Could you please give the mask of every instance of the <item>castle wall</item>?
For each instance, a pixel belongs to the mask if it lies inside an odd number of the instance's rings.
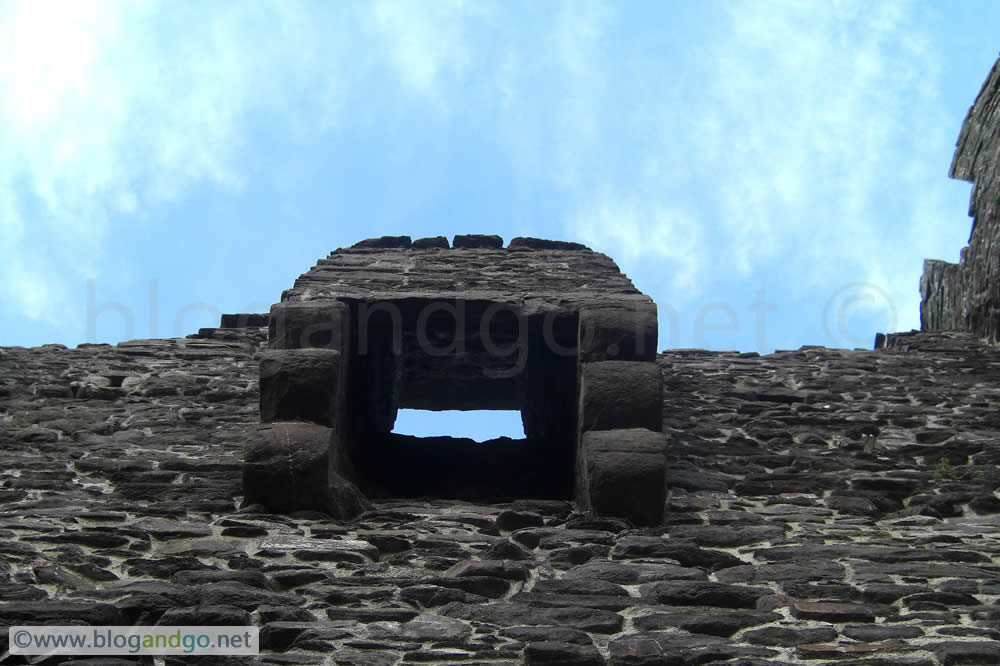
[[[263,651],[288,664],[467,663],[514,664],[831,663],[860,654],[894,666],[988,663],[1000,652],[996,629],[1000,542],[998,419],[1000,350],[966,333],[896,334],[878,352],[807,348],[764,355],[673,349],[655,357],[664,381],[662,427],[669,436],[669,509],[664,526],[638,528],[621,519],[586,516],[568,501],[525,499],[494,505],[427,499],[375,501],[354,521],[312,510],[280,516],[245,498],[239,476],[247,444],[270,442],[273,459],[259,461],[290,494],[303,489],[327,453],[324,425],[259,423],[256,387],[265,329],[206,329],[193,339],[134,341],[113,346],[0,348],[0,626],[34,622],[116,624],[251,624],[260,627]]]
[[[951,177],[973,182],[969,210],[973,223],[968,246],[962,251],[959,265],[936,260],[926,260],[920,284],[921,298],[921,330],[965,330],[994,342],[1000,341],[1000,59],[990,73],[963,124],[950,171]]]

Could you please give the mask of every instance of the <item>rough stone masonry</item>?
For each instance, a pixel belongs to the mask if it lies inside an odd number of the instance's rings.
[[[973,248],[995,180],[979,178],[1000,149],[995,131],[980,133],[973,201],[976,229],[963,265],[973,283],[944,282],[925,274],[925,300],[943,317],[920,332],[885,335],[876,351],[808,347],[765,355],[670,349],[646,361],[587,359],[575,294],[630,288],[605,257],[572,246],[496,248],[496,239],[414,240],[415,248],[359,247],[337,253],[301,278],[275,311],[273,330],[266,315],[234,315],[185,339],[127,341],[117,344],[0,349],[0,628],[28,623],[115,625],[255,625],[261,629],[261,655],[254,657],[167,657],[155,664],[470,664],[701,665],[941,666],[1000,663],[1000,352],[988,330],[964,323],[967,301],[926,298],[985,280]],[[552,470],[563,485],[558,497],[527,497],[531,480],[492,487],[487,497],[470,498],[470,487],[449,487],[426,460],[420,474],[381,475],[377,460],[335,460],[361,432],[384,445],[392,410],[402,405],[464,404],[472,387],[494,403],[522,410],[528,437],[550,432],[574,454],[586,433],[616,433],[625,428],[567,433],[525,387],[501,376],[518,357],[492,353],[473,336],[453,367],[413,346],[420,327],[403,325],[395,347],[390,307],[372,314],[370,337],[358,334],[366,294],[397,294],[409,284],[454,284],[455,275],[422,275],[376,258],[417,256],[432,246],[461,258],[488,251],[519,259],[556,251],[589,260],[567,283],[567,300],[524,302],[519,312],[531,322],[552,312],[553,338],[573,352],[543,372],[578,399],[582,372],[569,366],[616,362],[653,364],[662,380],[659,430],[667,438],[665,511],[655,525],[587,509],[570,495],[580,476],[557,447],[518,471]],[[255,503],[241,479],[258,456],[272,461],[284,506]],[[344,319],[297,319],[349,283]],[[995,97],[996,67],[963,128],[959,154]],[[453,344],[456,319],[444,308],[424,322],[442,348]],[[152,664],[151,658],[84,659],[64,655],[32,664]],[[492,292],[490,274],[441,266],[468,275],[465,294]],[[361,420],[342,422],[355,391],[373,401]],[[423,458],[473,445],[412,441]],[[363,340],[385,352],[345,369]],[[496,342],[519,329],[496,308]],[[336,371],[307,380],[312,354]],[[442,388],[442,373],[469,378],[458,393]],[[6,655],[8,632],[0,630],[0,662],[23,665],[27,660]],[[524,445],[501,441],[498,457],[524,455]],[[553,408],[580,421],[580,405],[555,402]],[[407,478],[419,480],[426,496],[410,495]],[[484,366],[498,372],[488,383],[480,377]],[[414,313],[399,303],[400,322]],[[543,260],[537,270],[562,270]]]
[[[926,260],[920,285],[921,297],[921,330],[967,330],[993,342],[1000,342],[1000,254],[997,249],[1000,238],[1000,98],[1000,60],[994,66],[969,112],[962,127],[950,172],[951,177],[972,182],[969,213],[974,219],[968,247],[962,250],[959,265],[937,260]]]
[[[527,498],[576,499],[582,510],[629,519],[640,526],[660,524],[664,505],[666,436],[662,433],[660,372],[656,364],[657,318],[653,300],[639,292],[610,259],[579,244],[517,237],[505,248],[500,236],[455,236],[453,247],[443,237],[413,241],[407,236],[370,239],[334,252],[301,277],[271,310],[268,347],[260,361],[260,404],[263,427],[250,450],[243,481],[246,498],[277,510],[323,509],[338,517],[353,517],[367,506],[363,495],[383,497],[435,497],[488,500]],[[526,436],[521,440],[500,439],[475,445],[448,437],[412,438],[391,433],[398,408],[520,410]],[[308,430],[310,438],[330,442],[325,479],[316,465],[307,464],[308,476],[287,473],[289,458],[281,441]]]

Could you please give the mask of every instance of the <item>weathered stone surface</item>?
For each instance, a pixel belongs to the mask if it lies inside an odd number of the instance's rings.
[[[875,622],[876,613],[871,606],[861,604],[830,602],[820,602],[800,601],[793,604],[792,613],[797,617],[803,619],[819,620],[827,622]]]
[[[834,582],[843,580],[846,574],[844,566],[836,562],[828,561],[815,561],[807,563],[790,563],[754,565],[745,565],[723,569],[716,572],[716,577],[720,582],[731,583],[737,582],[758,583],[777,581],[788,584],[810,581]]]
[[[636,301],[622,304],[597,304],[583,307],[580,312],[578,349],[581,362],[608,361],[655,361],[658,328],[655,303]]]
[[[762,589],[713,582],[695,581],[686,582],[655,582],[645,584],[640,587],[640,592],[643,597],[660,604],[680,606],[713,606],[721,608],[754,608],[759,598],[766,592]]]
[[[62,602],[112,605],[119,621],[182,624],[277,624],[268,629],[268,645],[297,665],[320,653],[362,665],[453,654],[478,655],[465,661],[523,663],[530,644],[537,658],[591,658],[561,644],[592,648],[623,626],[630,629],[608,647],[611,663],[782,662],[779,651],[809,660],[926,666],[926,660],[900,651],[924,644],[948,663],[981,663],[998,638],[990,633],[999,616],[988,595],[996,593],[997,515],[976,511],[997,488],[990,438],[1000,425],[989,405],[996,379],[980,370],[1000,361],[997,351],[960,334],[923,334],[902,338],[906,346],[871,352],[813,349],[756,357],[714,352],[666,352],[657,358],[665,380],[663,420],[671,439],[667,462],[689,474],[724,481],[714,489],[673,488],[667,526],[634,531],[624,522],[573,514],[569,502],[514,502],[491,506],[436,500],[380,500],[352,521],[335,520],[325,511],[276,516],[254,502],[236,514],[242,451],[257,419],[254,356],[264,332],[232,329],[246,339],[165,341],[76,350],[8,350],[0,360],[11,394],[0,400],[2,437],[36,426],[59,433],[58,437],[8,445],[0,453],[9,472],[0,472],[0,489],[13,489],[0,506],[0,579],[8,581],[6,604],[32,602],[57,613]],[[67,368],[78,366],[95,376],[113,376],[112,365],[126,365],[137,380],[123,380],[126,397],[82,413],[67,411],[76,399],[31,392],[32,381],[58,384]],[[878,513],[849,514],[829,506],[821,488],[871,500]],[[947,499],[962,515],[909,515],[902,504]],[[949,457],[958,474],[982,469],[983,481],[932,478],[940,457]],[[222,535],[243,545],[242,551],[202,551],[199,543]],[[751,477],[770,484],[766,495],[739,495],[736,482]],[[855,425],[881,423],[870,452]],[[203,409],[209,384],[234,396]],[[437,628],[437,617],[446,649],[419,643]],[[152,581],[95,580],[100,571]],[[328,431],[319,425],[297,424],[318,433],[318,454]],[[203,412],[198,421],[178,417],[179,409]],[[41,556],[58,559],[59,569],[34,563]],[[867,647],[850,657],[848,647],[893,644],[903,648]],[[167,555],[172,545],[201,554]],[[198,605],[202,599],[229,603],[223,607]],[[168,393],[148,390],[170,379]],[[846,612],[832,612],[829,603],[848,604]],[[684,589],[685,584],[709,584],[708,590]],[[94,424],[120,424],[96,434]],[[466,575],[444,576],[456,564]],[[759,625],[780,612],[778,624]],[[107,492],[84,492],[81,483]]]
[[[456,249],[476,249],[480,248],[489,249],[498,249],[503,247],[503,240],[500,236],[494,235],[468,234],[466,235],[457,235],[453,238],[452,247]]]
[[[645,564],[614,562],[599,560],[576,566],[565,572],[563,580],[572,580],[577,579],[607,581],[623,585],[661,581],[707,580],[707,574],[701,569],[693,567],[683,567],[666,563]],[[649,562],[650,560],[639,555],[639,559]]]
[[[727,644],[724,640],[716,637],[680,632],[649,632],[620,636],[609,643],[610,656],[608,666],[658,666],[733,660],[741,658],[761,658],[775,655],[776,651],[766,648],[744,647]],[[748,663],[771,663],[751,661]]]
[[[562,627],[544,626],[540,627],[532,626],[515,626],[501,629],[498,633],[500,636],[527,643],[532,642],[542,642],[546,641],[587,646],[593,645],[593,640],[590,635],[579,630]]]
[[[272,305],[268,324],[269,328],[268,345],[269,349],[290,349],[317,348],[337,350],[344,353],[348,350],[350,331],[348,306],[344,303],[336,301],[310,301],[306,302],[283,302]]]
[[[167,626],[247,626],[252,624],[250,612],[240,607],[224,605],[201,605],[169,610],[160,617],[157,624]]]
[[[377,548],[365,541],[305,537],[275,536],[259,540],[260,552],[267,555],[278,555],[289,554],[300,561],[343,561],[364,564],[371,560],[376,560],[380,557]]]
[[[45,601],[17,601],[0,604],[0,624],[8,626],[30,624],[74,624],[81,621],[94,625],[114,625],[121,624],[120,613],[114,606],[107,604],[49,600]]]
[[[1000,654],[997,650],[998,641],[973,642],[945,641],[938,643],[932,643],[928,647],[937,657],[943,666],[952,666],[960,664],[1000,664]]]
[[[657,612],[634,618],[633,623],[636,628],[642,631],[654,631],[672,628],[676,628],[693,633],[725,637],[729,637],[743,629],[780,620],[782,616],[776,613],[764,611],[733,611],[717,609],[707,610],[699,610],[687,608],[679,608],[664,612]],[[743,639],[756,644],[768,644],[753,640],[751,636],[754,632],[745,632]],[[835,638],[837,632],[832,632]]]
[[[674,349],[643,361],[665,385],[647,436],[666,432],[669,493],[663,524],[639,527],[620,517],[593,516],[571,502],[574,455],[580,464],[578,369],[585,309],[613,301],[627,314],[649,305],[607,257],[572,244],[522,238],[505,249],[489,238],[446,243],[384,237],[333,254],[299,279],[281,303],[297,313],[341,299],[350,315],[391,295],[402,319],[415,326],[423,308],[460,295],[478,317],[495,303],[509,309],[489,332],[516,351],[520,324],[529,331],[525,372],[498,379],[475,371],[512,369],[519,355],[490,356],[475,325],[466,326],[471,349],[444,362],[420,350],[415,328],[398,342],[371,319],[377,363],[348,348],[340,368],[355,389],[349,409],[317,408],[344,437],[326,451],[327,428],[299,423],[271,425],[318,433],[301,456],[279,446],[260,454],[262,486],[302,503],[280,515],[240,480],[244,447],[259,418],[259,354],[266,343],[265,318],[229,322],[186,339],[0,350],[0,617],[11,621],[257,625],[263,632],[262,663],[410,664],[414,663],[775,664],[811,661],[854,665],[915,666],[996,662],[1000,557],[997,451],[1000,352],[971,333],[933,332],[885,335],[877,351],[805,348],[766,355]],[[522,412],[527,438],[520,443],[462,458],[467,442],[440,444],[394,458],[411,440],[383,447],[399,406],[470,405],[483,397]],[[405,481],[350,518],[314,502],[312,464],[370,451],[369,483],[390,469]],[[967,259],[988,245],[996,219],[982,193],[995,192],[994,102],[971,114],[959,150],[976,180],[973,203],[976,226]],[[650,332],[630,334],[614,310],[591,317],[619,337],[594,343],[591,354]],[[956,290],[940,298],[979,307],[993,300],[995,283],[973,299]],[[436,344],[447,347],[452,319],[425,321]],[[473,504],[462,494],[481,483],[496,483]],[[436,472],[437,485],[407,478]],[[618,432],[581,428],[589,439]],[[349,414],[364,421],[359,429],[339,420]],[[294,410],[311,405],[277,394]],[[449,497],[426,490],[463,486]],[[520,479],[501,487],[496,474]],[[996,99],[990,83],[980,99]],[[976,327],[996,314],[972,317]]]
[[[307,423],[284,422],[258,425],[247,433],[247,446],[246,461],[243,468],[243,486],[246,502],[252,504],[258,503],[275,512],[290,512],[308,510],[323,511],[338,519],[349,519],[371,508],[371,504],[352,483],[335,474],[330,468],[328,457],[333,431],[328,427]]]
[[[726,552],[700,548],[692,541],[685,539],[627,535],[618,540],[612,554],[612,558],[617,560],[630,559],[669,559],[674,560],[684,567],[693,567],[712,570],[738,566],[744,564],[743,560]]]
[[[375,497],[429,496],[480,500],[530,496],[565,499],[574,494],[574,455],[579,446],[579,391],[583,391],[584,416],[615,414],[621,416],[582,430],[640,426],[659,432],[659,371],[654,362],[656,331],[655,307],[608,258],[578,244],[521,237],[505,250],[500,236],[458,235],[449,249],[440,237],[412,243],[408,237],[382,237],[333,252],[296,281],[270,315],[270,349],[261,354],[261,418],[265,421],[304,419],[337,429],[330,465]],[[520,442],[471,447],[445,437],[411,439],[390,433],[399,408],[433,409],[521,409],[526,438]],[[596,372],[590,392],[577,376],[582,343],[587,359],[643,359],[634,371]],[[307,347],[341,351],[341,358],[312,358],[318,368],[306,372],[304,359],[278,350],[318,352]],[[639,410],[619,396],[647,394]]]
[[[221,314],[220,328],[240,329],[268,327],[269,320],[269,315],[256,313],[241,313],[237,314]]]
[[[919,626],[907,625],[849,625],[842,628],[841,633],[845,636],[854,640],[873,643],[887,640],[919,638],[926,633]],[[831,640],[829,637],[816,642]]]
[[[584,431],[641,428],[658,432],[661,428],[662,395],[660,371],[655,363],[620,361],[603,361],[583,364],[581,368],[580,389],[581,398],[580,417],[580,427]]]
[[[271,592],[235,581],[221,581],[202,584],[198,588],[197,593],[200,604],[204,606],[232,606],[250,611],[257,609],[260,605],[298,605],[304,603],[304,599],[292,594]]]
[[[351,247],[354,249],[377,249],[400,248],[409,248],[412,243],[410,236],[382,236],[382,237],[366,239],[356,243]]]
[[[1000,341],[1000,269],[1000,262],[994,249],[1000,233],[1000,109],[1000,61],[997,60],[963,123],[950,171],[951,177],[973,182],[968,214],[974,219],[968,247],[962,250],[959,265],[937,260],[926,260],[920,283],[921,301],[921,331],[958,330],[968,331],[994,342]]]
[[[497,529],[504,531],[512,531],[527,527],[541,527],[544,523],[544,518],[540,515],[533,512],[506,510],[497,515],[495,522]]]
[[[666,438],[662,433],[635,428],[631,429],[586,432],[582,433],[579,466],[581,473],[577,477],[578,499],[583,509],[592,509],[597,515],[623,516],[638,525],[655,525],[661,523],[666,492]]]
[[[508,580],[526,580],[529,572],[525,565],[515,562],[509,562],[494,560],[467,560],[456,564],[443,573],[445,577],[465,577],[482,576],[500,578]]]
[[[672,539],[684,539],[703,547],[726,547],[747,546],[754,544],[784,537],[787,528],[780,524],[757,525],[735,528],[730,526],[714,525],[681,525],[670,528],[669,534]]]
[[[580,645],[550,641],[529,643],[524,650],[524,665],[529,666],[604,666],[605,662],[603,658],[593,645]]]
[[[613,634],[621,630],[623,619],[619,614],[608,611],[591,609],[584,606],[559,608],[537,608],[528,604],[504,602],[499,602],[491,604],[478,606],[455,604],[444,607],[441,612],[448,616],[466,619],[509,627],[521,625],[562,626],[600,634]]]
[[[303,420],[331,426],[331,415],[336,408],[341,373],[342,355],[337,349],[302,349],[263,351],[260,358],[260,419],[265,422]]]
[[[450,247],[448,239],[443,236],[420,238],[413,241],[412,246],[415,249],[429,249],[433,248],[446,249]]]
[[[745,641],[758,645],[792,647],[806,644],[832,641],[837,638],[838,633],[834,628],[824,627],[808,629],[795,629],[775,626],[751,630],[742,635]]]
[[[585,251],[589,249],[581,243],[544,239],[529,237],[515,237],[508,243],[508,249],[558,250],[565,251]]]

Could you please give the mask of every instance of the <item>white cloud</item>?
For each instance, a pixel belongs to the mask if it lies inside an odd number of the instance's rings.
[[[596,49],[580,52],[585,62],[567,70],[595,92],[581,107],[580,115],[603,123],[596,130],[578,121],[566,125],[574,132],[559,138],[577,163],[624,163],[615,172],[592,166],[598,184],[612,177],[614,189],[580,179],[580,209],[596,212],[568,216],[569,232],[643,258],[652,266],[661,258],[678,261],[674,248],[685,247],[684,281],[701,284],[723,274],[736,281],[764,273],[783,275],[784,288],[800,296],[810,289],[835,289],[846,277],[870,281],[888,290],[899,312],[916,311],[915,286],[922,260],[913,253],[933,244],[937,230],[927,224],[927,207],[947,185],[927,146],[939,144],[948,126],[939,97],[940,59],[915,7],[906,3],[816,3],[791,1],[764,4],[723,3],[726,19],[696,51],[706,74],[700,80],[671,75],[667,52],[659,54],[661,71],[647,68],[643,91],[603,95],[606,81],[624,78],[636,62],[620,62]],[[606,211],[650,211],[676,208],[681,202],[689,212],[683,215],[611,214]],[[619,230],[596,231],[603,216],[619,220]],[[683,62],[684,71],[698,71],[693,63]],[[704,240],[687,241],[695,229]],[[623,155],[620,142],[633,149]]]
[[[448,111],[470,64],[472,45],[465,28],[485,16],[485,9],[461,1],[428,3],[379,1],[375,6],[295,2],[180,4],[151,0],[129,3],[86,0],[70,3],[30,0],[0,4],[0,198],[4,203],[0,210],[0,297],[6,309],[51,320],[73,304],[65,296],[73,280],[96,277],[101,271],[110,224],[142,224],[149,210],[184,197],[197,186],[222,194],[238,194],[246,185],[247,159],[256,138],[247,134],[250,120],[264,118],[281,140],[312,141],[365,107],[373,90],[398,94],[379,68],[386,63],[397,76],[396,88],[408,89],[440,111]]]
[[[384,41],[377,49],[385,52],[403,81],[413,91],[430,99],[444,108],[448,108],[448,101],[441,88],[442,78],[461,78],[470,64],[470,49],[465,32],[465,24],[477,13],[485,11],[483,7],[468,4],[463,0],[443,0],[436,2],[421,2],[417,0],[377,0],[372,9],[376,31]]]
[[[67,281],[98,275],[111,216],[124,223],[140,223],[147,208],[178,198],[201,182],[235,193],[245,184],[240,155],[246,144],[242,123],[254,110],[273,109],[294,121],[296,114],[286,101],[296,85],[314,87],[322,104],[338,69],[325,55],[337,35],[303,21],[296,5],[230,4],[200,8],[158,2],[112,3],[82,0],[71,3],[31,0],[0,5],[0,84],[4,92],[0,105],[0,196],[5,202],[0,214],[5,239],[0,251],[0,298],[33,318],[55,318],[66,309]],[[316,116],[329,120],[330,110],[314,109]],[[31,238],[15,233],[28,224]]]
[[[701,35],[687,34],[704,16],[642,32],[633,11],[601,2],[535,6],[403,0],[354,5],[286,2],[183,5],[162,2],[45,4],[32,0],[0,4],[0,288],[0,297],[34,317],[59,308],[38,306],[65,293],[51,266],[72,266],[77,279],[99,274],[109,224],[139,224],[149,210],[205,185],[220,193],[239,193],[246,183],[249,117],[265,115],[269,130],[305,142],[335,128],[414,103],[449,122],[458,118],[506,153],[517,188],[551,195],[568,233],[636,266],[666,267],[675,292],[690,293],[724,273],[737,281],[777,267],[793,291],[828,286],[846,274],[886,286],[905,312],[912,308],[922,252],[940,238],[938,218],[945,215],[939,188],[946,166],[929,160],[926,145],[948,127],[937,95],[942,67],[919,16],[920,6],[893,3],[837,2],[720,3],[707,9],[725,15]],[[550,228],[518,232],[558,235]],[[886,225],[886,210],[903,222]]]
[[[774,6],[731,4],[730,33],[722,35],[727,49],[717,51],[713,90],[730,140],[712,144],[720,151],[712,160],[721,167],[723,186],[738,195],[723,200],[720,212],[727,234],[744,255],[747,267],[767,258],[783,245],[804,248],[799,269],[833,259],[881,260],[877,257],[858,257],[858,249],[877,250],[884,241],[878,212],[885,209],[886,183],[895,178],[896,165],[920,158],[915,139],[941,121],[940,105],[934,97],[937,57],[918,25],[900,3],[841,3],[818,6],[813,3],[788,2]],[[930,186],[941,181],[939,168],[924,166],[912,186]],[[832,265],[827,272],[806,271],[804,284],[826,281],[840,269]]]
[[[698,293],[697,277],[703,268],[702,259],[706,251],[699,229],[691,215],[682,211],[644,202],[628,201],[615,197],[595,205],[590,204],[578,211],[572,221],[576,237],[592,247],[606,250],[626,264],[645,259],[660,262],[664,272],[672,277],[671,282],[675,296],[683,293],[686,299]]]

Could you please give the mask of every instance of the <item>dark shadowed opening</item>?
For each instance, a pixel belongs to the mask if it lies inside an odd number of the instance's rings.
[[[351,303],[354,320],[359,321],[352,344],[348,406],[351,433],[349,449],[358,485],[370,497],[425,497],[485,501],[524,498],[570,499],[575,471],[576,405],[576,314],[521,316],[511,310],[492,311],[493,302],[466,300],[459,307],[451,302],[413,298],[370,305]],[[445,422],[419,436],[406,435],[396,424],[400,410],[433,411],[445,415],[451,411],[497,411],[518,413],[521,423],[514,438],[449,427]],[[456,321],[459,311],[466,318]]]

